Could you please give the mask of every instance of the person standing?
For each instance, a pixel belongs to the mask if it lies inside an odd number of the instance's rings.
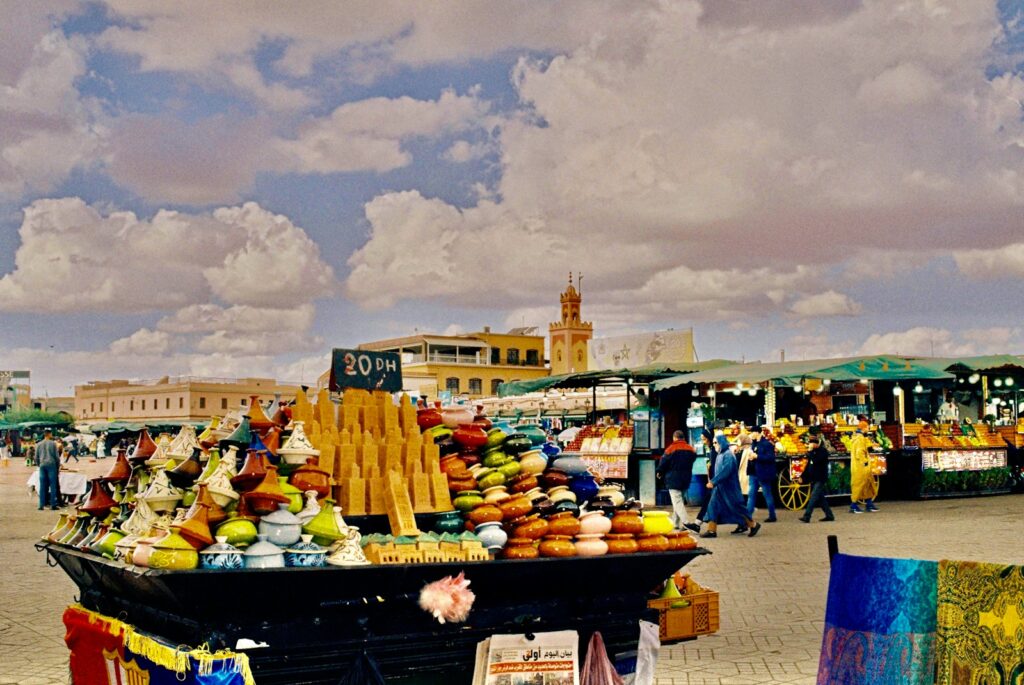
[[[959,421],[959,409],[952,395],[950,395],[944,403],[940,407],[937,414],[937,420],[944,423],[955,422]]]
[[[102,433],[97,437],[96,451],[97,459],[101,459],[105,458],[106,454],[106,447],[105,443],[106,439],[106,433]]]
[[[701,437],[707,462],[707,477],[709,483],[714,473],[715,465],[717,455],[714,433],[709,428],[705,427],[702,431]],[[698,523],[706,521],[707,511],[710,501],[712,490],[705,488],[703,492],[701,507],[696,518]]]
[[[656,477],[662,479],[668,490],[673,510],[672,521],[677,531],[685,528],[694,532],[700,532],[700,526],[690,521],[685,505],[684,495],[688,488],[692,479],[692,470],[696,457],[696,453],[692,446],[685,440],[685,433],[679,429],[673,432],[673,441],[664,451],[660,459],[656,472]]]
[[[5,435],[0,441],[0,464],[5,468],[9,466],[9,461],[11,450],[11,442],[9,437]]]
[[[870,512],[879,511],[874,503],[874,499],[877,494],[877,485],[871,473],[871,460],[868,449],[868,439],[859,428],[850,442],[851,456],[851,492],[850,513],[858,514],[863,512],[858,506],[858,502],[864,501],[866,511]]]
[[[51,509],[57,510],[60,504],[59,481],[59,475],[60,455],[57,443],[53,440],[51,430],[45,430],[44,439],[35,445],[35,457],[39,470],[39,502],[38,509],[42,510],[50,502]]]
[[[756,536],[762,525],[753,521],[746,514],[739,482],[738,461],[734,453],[735,446],[731,446],[723,434],[716,438],[720,451],[717,456],[714,474],[706,486],[712,493],[706,516],[708,530],[699,536],[703,538],[717,538],[717,525],[723,523],[735,523],[739,526],[732,533],[748,532],[749,537]]]
[[[805,523],[810,523],[813,510],[819,505],[825,515],[820,521],[834,521],[835,517],[828,504],[825,492],[828,475],[828,465],[829,457],[828,452],[822,445],[822,438],[816,435],[810,437],[809,442],[811,449],[808,455],[808,464],[800,480],[805,483],[811,483],[811,493],[805,510],[800,520]]]
[[[765,522],[777,522],[773,493],[775,481],[777,476],[775,458],[775,447],[769,438],[764,434],[756,432],[752,436],[751,449],[753,453],[750,457],[748,472],[752,469],[753,473],[749,477],[749,487],[747,505],[747,516],[752,519],[755,511],[757,489],[761,488],[768,512],[768,517]]]

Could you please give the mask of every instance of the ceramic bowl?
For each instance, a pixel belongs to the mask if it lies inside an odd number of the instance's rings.
[[[302,536],[301,541],[295,544],[291,547],[285,550],[285,565],[288,567],[317,567],[324,566],[327,558],[328,550],[312,541],[312,536],[307,534]]]

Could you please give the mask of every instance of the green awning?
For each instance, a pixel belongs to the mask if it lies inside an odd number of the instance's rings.
[[[705,362],[656,364],[612,370],[591,371],[551,376],[542,378],[504,383],[499,386],[498,397],[516,396],[545,391],[549,389],[570,389],[589,388],[598,385],[624,384],[628,378],[633,383],[649,383],[658,379],[708,369],[731,365],[733,363],[725,360],[710,360]]]
[[[198,429],[205,428],[209,421],[171,420],[160,420],[154,419],[139,422],[121,421],[114,421],[92,424],[89,427],[88,431],[95,434],[104,433],[138,432],[147,427],[151,432],[171,432],[180,429],[183,425],[188,424]]]
[[[1024,359],[1016,355],[991,355],[954,359],[950,365],[944,368],[953,373],[968,373],[976,371],[1011,370],[1019,370],[1024,369]]]

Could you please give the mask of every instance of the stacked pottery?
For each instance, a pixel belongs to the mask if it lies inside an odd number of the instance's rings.
[[[319,513],[321,508],[318,502],[316,491],[309,490],[304,492],[305,500],[305,504],[301,511],[296,514],[297,518],[305,525]]]
[[[171,460],[168,451],[172,441],[170,435],[166,433],[161,433],[156,440],[156,451],[146,460],[145,465],[150,468],[159,468],[164,466]],[[188,455],[184,455],[186,459]]]
[[[232,446],[220,458],[209,477],[204,481],[211,496],[221,508],[228,507],[239,499],[240,495],[234,490],[230,479],[236,475],[237,467],[237,448]],[[213,463],[212,456],[209,463]]]
[[[453,430],[465,424],[472,424],[475,417],[474,411],[467,406],[453,405],[451,406],[442,408],[440,411],[443,424],[448,428]]]
[[[340,540],[345,539],[348,534],[348,528],[341,517],[341,507],[335,507],[332,499],[326,497],[319,512],[302,527],[302,533],[314,535],[313,540],[323,546],[329,546]]]
[[[328,552],[327,549],[313,542],[313,535],[301,535],[301,541],[294,544],[285,550],[285,566],[290,567],[320,567],[325,565]]]
[[[305,433],[303,421],[294,421],[291,434],[285,442],[278,450],[278,454],[285,464],[299,466],[306,464],[311,457],[319,457],[320,451],[314,448]]]
[[[262,517],[258,527],[259,534],[264,536],[269,541],[281,547],[287,547],[298,543],[302,534],[302,521],[295,515],[288,511],[288,504],[280,503],[278,510]]]
[[[199,566],[204,569],[221,570],[234,570],[243,568],[244,564],[243,556],[240,550],[228,543],[228,538],[224,536],[216,536],[216,542],[199,552]]]
[[[167,470],[159,469],[146,490],[135,499],[145,501],[154,512],[159,513],[172,512],[181,500],[183,495],[182,491],[172,486],[169,480]]]
[[[294,470],[288,479],[289,483],[303,492],[312,490],[316,492],[319,498],[325,498],[330,494],[331,482],[330,474],[317,466],[317,460],[313,457],[308,457],[305,464]]]
[[[488,521],[476,525],[473,532],[478,536],[486,549],[493,555],[499,553],[506,543],[508,539],[506,532],[502,529],[500,521]]]
[[[148,430],[144,427],[141,431],[134,450],[129,460],[134,465],[139,465],[143,464],[155,453],[157,446],[149,435]]]
[[[202,472],[203,468],[200,461],[201,448],[196,447],[191,455],[172,469],[166,472],[169,479],[172,485],[178,488],[184,489],[192,487]]]
[[[264,516],[274,513],[278,508],[283,503],[285,510],[290,504],[290,499],[281,489],[277,474],[277,468],[273,466],[268,466],[261,482],[243,495],[249,509],[259,516]]]
[[[176,461],[180,461],[188,458],[196,448],[201,448],[201,446],[195,432],[195,428],[189,424],[185,424],[167,447],[165,451],[167,457]]]
[[[154,569],[181,570],[195,569],[198,565],[199,559],[196,547],[175,531],[171,531],[170,533],[158,539],[153,545],[144,565]]]
[[[209,508],[204,504],[199,504],[191,509],[189,514],[181,523],[172,524],[172,528],[195,549],[199,550],[213,543],[214,539],[209,527],[208,514]]]
[[[283,568],[285,565],[284,553],[280,548],[267,540],[265,535],[257,535],[258,541],[249,546],[244,555],[244,565],[246,569]]]
[[[253,489],[262,482],[267,471],[267,465],[263,455],[254,450],[248,450],[246,459],[241,470],[235,476],[230,479],[231,486],[240,493],[245,493]]]

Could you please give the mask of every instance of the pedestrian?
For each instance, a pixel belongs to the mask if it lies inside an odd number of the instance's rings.
[[[738,527],[731,534],[738,534],[747,532],[749,537],[756,536],[762,525],[747,517],[740,487],[737,460],[734,451],[739,445],[729,443],[724,435],[719,435],[716,439],[719,450],[716,460],[714,475],[708,483],[707,488],[711,490],[711,497],[706,516],[708,530],[699,536],[703,538],[717,538],[717,526],[722,523],[737,523]]]
[[[9,437],[5,435],[3,439],[0,442],[0,466],[5,468],[9,466],[10,455],[11,451],[11,442]]]
[[[106,433],[102,433],[97,437],[96,450],[97,459],[101,459],[105,458],[106,454],[106,447],[105,443],[106,439]]]
[[[811,484],[811,493],[805,510],[800,520],[805,523],[810,523],[812,514],[815,507],[820,506],[825,515],[820,521],[835,521],[834,515],[828,504],[825,493],[828,474],[828,466],[829,456],[827,451],[822,445],[822,438],[816,435],[809,437],[810,450],[808,454],[808,464],[800,478],[801,482]]]
[[[717,456],[714,433],[710,429],[705,427],[702,431],[701,437],[707,462],[706,468],[708,483],[714,474],[715,463]],[[706,515],[711,496],[711,490],[704,488],[702,495],[701,507],[696,518],[698,524],[707,520]]]
[[[857,503],[863,501],[867,512],[874,512],[879,510],[874,503],[874,499],[877,494],[877,484],[871,473],[871,460],[868,449],[868,440],[863,431],[857,429],[850,443],[851,459],[851,492],[850,513],[858,514],[863,513]]]
[[[761,489],[769,515],[764,522],[777,522],[773,493],[775,481],[777,476],[775,458],[775,447],[767,435],[755,431],[752,435],[751,449],[753,453],[748,462],[748,475],[753,469],[753,474],[749,476],[749,485],[747,505],[747,512],[748,518],[753,518],[756,502],[757,489]]]
[[[60,452],[57,444],[53,439],[51,430],[47,429],[44,433],[44,439],[35,445],[35,459],[39,466],[39,502],[38,509],[42,510],[48,504],[54,510],[58,509],[60,504],[59,479]]]
[[[77,464],[79,461],[79,449],[78,442],[72,438],[68,438],[65,444],[64,457],[64,462],[68,464],[73,457]]]
[[[692,471],[696,456],[695,450],[685,439],[685,432],[677,429],[673,434],[673,441],[664,451],[659,461],[656,471],[656,477],[662,479],[668,491],[673,509],[671,519],[677,531],[684,528],[700,533],[700,526],[690,521],[685,505],[684,496],[692,479]]]

